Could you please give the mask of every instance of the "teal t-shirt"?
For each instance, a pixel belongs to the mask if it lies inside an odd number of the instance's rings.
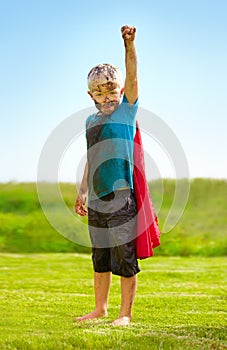
[[[90,115],[86,121],[87,154],[88,166],[88,188],[89,200],[100,198],[116,190],[127,187],[133,189],[133,161],[134,139],[136,128],[136,115],[138,108],[138,99],[133,105],[129,104],[125,96],[116,110],[111,115],[107,116],[95,114]]]

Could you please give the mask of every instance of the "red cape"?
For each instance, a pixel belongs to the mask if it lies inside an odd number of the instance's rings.
[[[136,126],[136,132],[134,140],[134,190],[137,203],[138,212],[137,221],[137,238],[134,240],[138,259],[144,259],[150,257],[154,255],[153,248],[154,248],[160,245],[160,231],[158,226],[158,222],[153,205],[149,190],[148,184],[146,180],[145,169],[144,154],[141,135],[138,123],[137,121]]]

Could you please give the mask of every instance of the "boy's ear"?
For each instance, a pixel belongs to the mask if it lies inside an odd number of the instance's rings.
[[[121,96],[123,95],[124,91],[124,87],[123,87],[120,92]]]
[[[89,89],[87,92],[92,99],[93,101],[93,98],[94,100],[93,95]]]

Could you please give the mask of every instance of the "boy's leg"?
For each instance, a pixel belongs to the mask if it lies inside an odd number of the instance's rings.
[[[108,299],[111,281],[112,276],[111,272],[104,272],[98,273],[100,272],[94,272],[94,282],[95,296],[96,310],[100,311],[101,316],[107,316],[108,303]]]
[[[116,191],[118,198],[120,204],[122,199],[127,203],[121,206],[121,208],[116,215],[111,217],[111,225],[117,229],[112,233],[113,241],[118,244],[111,249],[112,268],[113,266],[112,273],[122,276],[121,279],[121,308],[119,317],[111,324],[118,326],[125,326],[129,325],[132,317],[132,309],[137,287],[137,273],[140,271],[136,257],[136,251],[134,243],[134,239],[137,233],[137,221],[136,217],[137,213],[137,208],[136,199],[133,191]]]
[[[103,316],[107,316],[108,300],[109,291],[111,282],[111,272],[104,272],[102,273],[94,272],[94,281],[95,301],[96,307],[94,311],[84,316],[76,318],[77,321],[84,321],[90,319],[98,318]]]
[[[94,281],[95,303],[95,310],[90,313],[85,315],[81,317],[76,318],[76,321],[84,321],[90,319],[98,318],[103,316],[107,316],[108,298],[112,276],[110,262],[110,252],[109,248],[104,248],[109,246],[105,240],[109,237],[104,236],[101,230],[99,233],[99,228],[103,229],[106,228],[106,217],[96,210],[100,204],[100,200],[94,200],[91,206],[91,201],[88,210],[88,215],[89,231],[92,244],[92,257],[94,272]]]
[[[131,277],[121,277],[121,305],[120,314],[118,318],[114,321],[112,323],[113,325],[118,326],[125,326],[129,325],[132,318],[132,309],[135,296],[137,287],[137,275],[135,275]]]

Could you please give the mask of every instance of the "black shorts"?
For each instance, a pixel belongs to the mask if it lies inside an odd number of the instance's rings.
[[[94,269],[95,272],[106,272],[110,271],[114,274],[126,277],[130,277],[136,274],[140,271],[136,257],[136,252],[134,242],[136,235],[137,210],[135,197],[132,190],[126,189],[128,190],[119,190],[111,193],[99,199],[89,202],[88,211],[88,219],[89,231],[92,244],[92,257]]]

